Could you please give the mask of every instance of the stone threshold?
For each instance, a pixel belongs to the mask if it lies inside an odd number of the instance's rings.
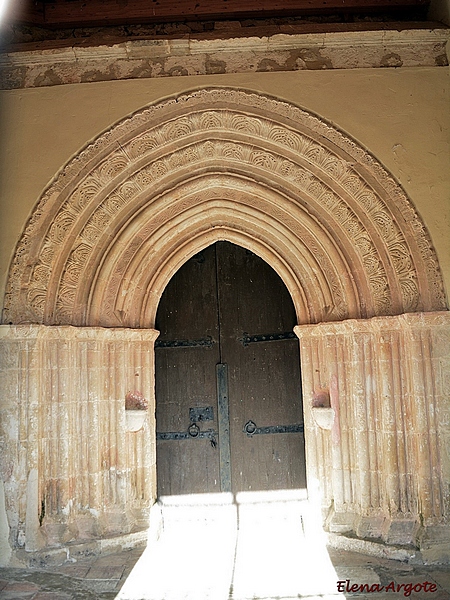
[[[106,43],[85,47],[75,44],[70,47],[8,52],[0,55],[0,89],[15,89],[100,81],[163,77],[282,71],[369,68],[424,67],[445,66],[449,64],[446,47],[450,37],[450,29],[442,26],[431,28],[385,30],[344,31],[242,36],[208,39],[187,35],[176,38],[145,39],[126,41],[110,45]]]

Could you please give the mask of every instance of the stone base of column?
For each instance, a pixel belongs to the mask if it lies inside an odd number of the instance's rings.
[[[35,567],[59,566],[69,561],[77,561],[89,556],[91,557],[110,554],[133,548],[146,546],[149,535],[149,529],[113,537],[65,544],[57,548],[47,548],[34,552],[27,552],[23,550],[18,550],[14,551],[9,566],[26,568]]]
[[[422,526],[418,518],[408,517],[402,517],[391,518],[383,515],[359,516],[352,513],[336,512],[332,511],[325,523],[325,528],[328,533],[328,543],[333,547],[356,552],[419,564],[450,564],[450,526],[445,524]]]
[[[326,528],[329,532],[342,534],[349,533],[354,531],[357,515],[352,513],[336,512],[333,511],[329,517],[326,522]]]
[[[158,502],[146,511],[145,526],[140,530],[125,534],[106,537],[97,537],[93,539],[77,540],[60,544],[58,547],[46,548],[33,552],[28,552],[23,549],[13,551],[6,566],[17,567],[40,567],[61,565],[68,561],[80,560],[88,556],[95,556],[106,555],[134,548],[146,546],[157,541],[161,534],[163,527],[161,509]],[[88,525],[88,533],[94,532]],[[81,535],[81,528],[79,534]]]
[[[432,525],[422,529],[418,537],[418,541],[422,559],[425,564],[431,564],[435,563],[450,564],[450,525]]]
[[[383,515],[376,515],[374,516],[359,516],[356,522],[355,532],[358,537],[364,539],[379,539],[381,538],[386,519]]]
[[[420,552],[413,548],[400,547],[396,546],[391,546],[375,541],[365,540],[340,534],[332,533],[327,533],[327,545],[332,548],[352,552],[356,552],[380,558],[385,558],[404,562],[414,564],[421,562]]]
[[[371,556],[396,560],[412,564],[449,564],[450,560],[450,546],[448,541],[450,538],[450,528],[447,526],[437,526],[424,529],[418,546],[387,543],[377,540],[362,539],[348,535],[329,532],[327,535],[327,543],[329,547],[353,552],[357,552]]]
[[[395,545],[409,545],[417,547],[418,543],[418,536],[421,526],[418,520],[413,518],[386,519],[382,534],[382,538],[386,544]]]

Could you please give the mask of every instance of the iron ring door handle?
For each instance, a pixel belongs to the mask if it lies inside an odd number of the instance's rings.
[[[188,429],[188,433],[191,437],[195,438],[199,436],[200,430],[196,423],[192,423],[189,427]]]
[[[257,427],[255,423],[251,420],[249,420],[244,426],[243,431],[249,436],[253,435],[256,431]]]

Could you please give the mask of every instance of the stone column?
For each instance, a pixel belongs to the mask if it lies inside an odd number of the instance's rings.
[[[120,535],[146,526],[150,507],[156,499],[155,468],[154,377],[154,341],[159,333],[154,330],[29,326],[0,326],[0,340],[3,371],[0,385],[2,399],[0,440],[2,451],[1,463],[11,547],[34,551],[43,546],[59,546],[68,542],[92,539],[106,535]],[[135,432],[128,431],[125,410],[125,395],[130,391],[138,391],[149,401],[143,428]]]
[[[305,412],[308,478],[319,479],[324,512],[332,510],[327,521],[330,530],[343,533],[352,530],[361,537],[383,538],[386,543],[416,545],[429,558],[443,560],[450,555],[450,547],[442,541],[450,538],[449,498],[450,468],[448,450],[450,435],[450,413],[448,400],[450,355],[450,312],[413,314],[301,326],[295,328],[300,341]],[[334,409],[334,423],[327,429],[311,418],[316,387],[329,392],[330,408]]]

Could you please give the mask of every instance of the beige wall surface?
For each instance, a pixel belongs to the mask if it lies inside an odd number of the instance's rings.
[[[227,86],[257,91],[291,102],[322,117],[352,137],[379,160],[404,188],[424,221],[438,255],[448,295],[450,290],[450,173],[449,165],[450,85],[449,69],[443,68],[363,69],[332,71],[305,71],[181,77],[102,82],[0,92],[0,295],[2,299],[9,265],[26,222],[42,192],[61,167],[85,145],[115,123],[138,109],[172,95],[207,86]]]

